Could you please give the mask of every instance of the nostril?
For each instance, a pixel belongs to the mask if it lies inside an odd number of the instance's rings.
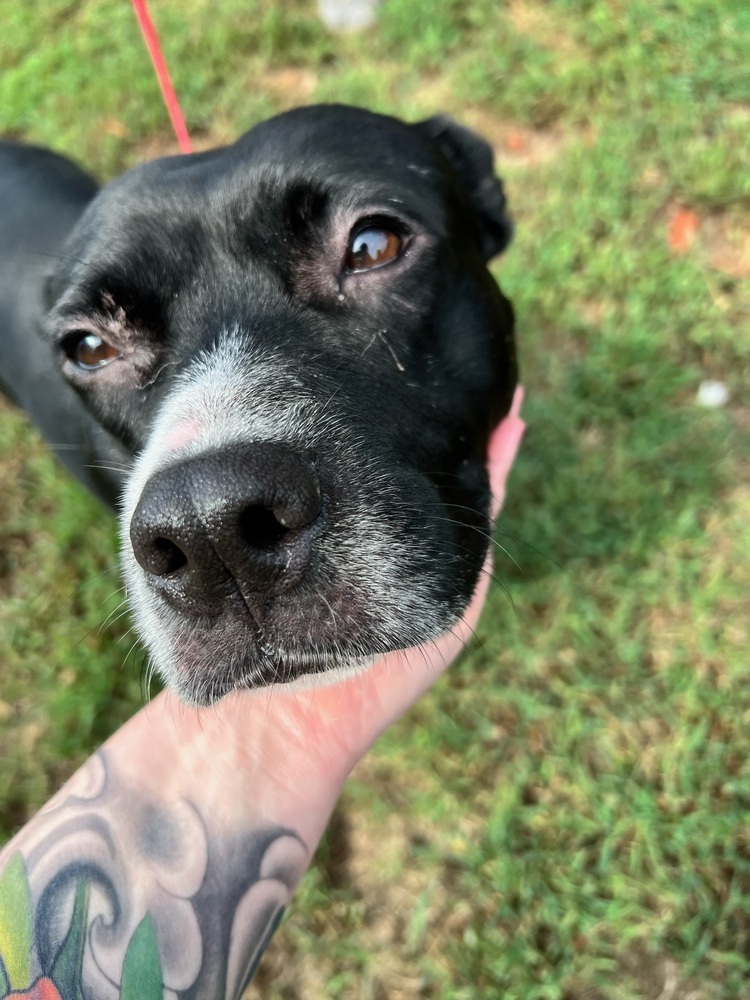
[[[152,573],[158,576],[165,576],[175,573],[188,564],[188,558],[181,548],[171,540],[165,537],[157,537],[153,540],[148,560],[149,564],[146,568]]]
[[[278,520],[273,510],[267,507],[258,505],[252,505],[245,508],[240,517],[239,528],[241,536],[248,545],[254,549],[268,551],[275,549],[288,533],[289,529]]]

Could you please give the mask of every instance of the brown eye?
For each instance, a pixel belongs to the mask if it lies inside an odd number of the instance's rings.
[[[369,270],[379,267],[397,258],[400,254],[404,245],[404,238],[396,232],[381,225],[372,225],[360,229],[353,233],[350,239],[345,260],[345,271],[350,272],[357,272]]]
[[[70,359],[76,363],[80,368],[87,370],[99,369],[119,357],[117,349],[94,333],[87,333],[82,335],[78,334],[68,338],[63,346]]]

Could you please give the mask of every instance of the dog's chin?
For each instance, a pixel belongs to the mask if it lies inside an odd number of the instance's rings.
[[[288,659],[254,656],[231,663],[220,663],[208,671],[185,659],[165,673],[166,685],[186,704],[193,707],[207,707],[234,693],[252,691],[282,686],[286,690],[307,690],[333,685],[367,670],[378,660],[379,655],[353,655],[342,657],[329,653],[319,653],[313,657]]]

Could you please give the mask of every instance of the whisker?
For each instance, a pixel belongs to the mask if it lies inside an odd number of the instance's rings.
[[[480,574],[486,575],[489,580],[503,592],[515,614],[518,616],[518,612],[509,586],[496,574],[483,566],[480,570]]]
[[[460,528],[467,528],[476,532],[486,539],[490,543],[494,545],[497,549],[505,554],[514,564],[521,574],[525,576],[525,571],[511,553],[491,534],[478,526],[469,524],[461,524]],[[443,517],[435,516],[434,520],[448,523],[455,524],[453,520],[447,517]]]
[[[543,550],[517,532],[510,529],[505,521],[500,518],[493,525],[493,531],[506,536],[519,546],[528,549],[543,558],[548,560],[558,569],[563,569],[562,564],[553,558],[548,551]],[[483,518],[488,515],[474,508],[446,501],[435,501],[431,506],[442,508],[451,508],[471,513]],[[460,477],[445,473],[439,473],[442,477],[450,476],[455,479]]]
[[[126,667],[128,660],[133,652],[139,644],[139,639],[137,636],[134,641],[124,659],[122,665],[122,670]]]
[[[97,635],[100,635],[105,628],[114,625],[128,614],[130,609],[127,602],[123,602],[119,607],[112,612],[107,617],[99,626],[97,630]],[[116,614],[117,610],[120,613]]]
[[[93,470],[119,473],[125,475],[129,474],[132,468],[132,466],[109,465],[96,463],[93,463],[82,466],[85,468]]]
[[[97,625],[94,625],[83,634],[76,643],[75,648],[78,649],[95,631],[98,637],[102,632],[104,628],[115,623],[127,614],[129,610],[125,602],[120,602],[106,618]],[[112,619],[115,614],[116,618]]]
[[[156,664],[152,657],[146,655],[146,668],[144,676],[145,689],[144,693],[144,697],[147,704],[150,704],[153,699],[152,690],[152,686],[156,672]]]
[[[104,577],[110,576],[118,572],[120,566],[117,563],[109,565],[99,572],[94,574],[79,582],[67,596],[64,601],[64,607],[69,607],[79,596],[83,594],[93,586],[97,586]],[[106,604],[118,593],[125,590],[124,586],[114,590],[106,597],[101,602],[102,605]]]
[[[28,253],[40,256],[53,258],[57,260],[66,262],[73,261],[82,265],[86,266],[90,265],[91,261],[71,254],[39,249],[38,248],[26,245],[23,249]]]

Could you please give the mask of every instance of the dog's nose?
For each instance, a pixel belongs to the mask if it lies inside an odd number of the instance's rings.
[[[264,595],[281,592],[299,583],[309,563],[315,538],[321,526],[323,502],[319,480],[309,460],[280,443],[262,442],[236,446],[183,461],[154,474],[146,485],[131,520],[130,536],[135,558],[148,575],[151,583],[174,605],[193,614],[208,614],[229,594],[239,591],[246,602],[254,603]]]

